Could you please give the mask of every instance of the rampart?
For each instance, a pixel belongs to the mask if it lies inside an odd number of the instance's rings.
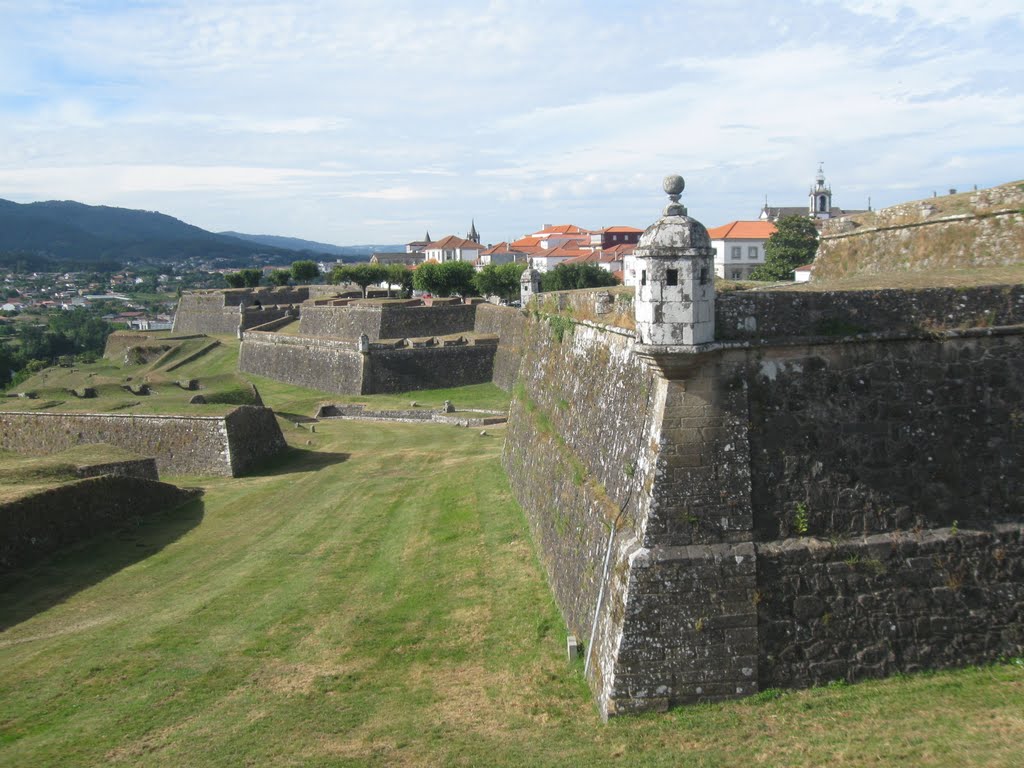
[[[978,191],[917,201],[880,210],[841,218],[828,223],[820,243],[814,271],[815,279],[835,278],[853,275],[951,268],[1006,266],[1019,263],[1024,243],[1024,184],[1017,182]]]
[[[1001,285],[964,288],[930,288],[914,290],[816,291],[735,291],[718,295],[715,308],[717,340],[766,340],[813,336],[827,337],[848,336],[864,333],[884,333],[931,332],[946,329],[1002,326],[1024,324],[1024,285]]]
[[[818,333],[791,298],[755,299],[751,312],[765,336],[717,342],[701,352],[636,346],[631,333],[541,312],[512,321],[521,353],[503,462],[528,520],[565,622],[584,643],[588,676],[604,715],[742,696],[766,687],[799,686],[986,661],[1024,652],[1024,410],[1024,328],[956,328],[1016,319],[1020,291],[980,290],[974,293],[940,292],[912,300],[898,332],[860,334],[859,318],[836,313],[835,339]],[[832,297],[873,328],[872,303],[884,314],[897,297],[884,293]],[[720,297],[726,316],[742,317],[748,298]],[[920,333],[928,318],[940,318],[942,330]],[[800,336],[790,336],[801,311],[805,319]],[[781,306],[786,311],[773,327],[768,321]]]
[[[383,339],[398,339],[410,337],[443,336],[473,331],[477,305],[460,303],[427,306],[418,301],[376,300],[372,301],[354,301],[343,304],[307,304],[302,306],[299,334],[305,336],[320,336],[356,339],[363,333],[372,341]]]
[[[182,488],[153,480],[107,474],[68,483],[0,505],[0,525],[5,533],[0,539],[0,570],[27,566],[48,554],[79,541],[122,526],[131,521],[175,507],[198,496],[200,491]]]
[[[370,343],[362,353],[356,340],[309,336],[296,336],[260,331],[247,331],[243,335],[239,359],[239,370],[322,391],[340,394],[364,394],[393,393],[424,389],[467,385],[491,381],[497,339],[489,337],[402,340]]]
[[[290,314],[298,316],[298,305],[311,298],[336,294],[337,286],[294,286],[296,287],[252,288],[185,292],[180,298],[173,325],[173,332],[179,334],[233,335],[242,330],[263,324]]]
[[[142,456],[155,457],[159,473],[238,476],[287,447],[283,436],[270,409],[252,406],[240,406],[224,416],[169,416],[36,412],[0,412],[0,449],[35,455],[48,455],[82,444],[105,443],[125,449]]]
[[[311,389],[340,394],[360,394],[362,390],[364,358],[359,352],[357,342],[342,339],[298,336],[259,331],[246,331],[243,335],[239,356],[239,370]]]

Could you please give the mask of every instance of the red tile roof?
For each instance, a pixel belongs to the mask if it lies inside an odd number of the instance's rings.
[[[615,254],[599,251],[584,252],[567,260],[565,263],[588,264],[594,264],[609,263],[621,260],[621,257]]]
[[[604,229],[603,232],[618,233],[641,233],[645,230],[627,226],[612,226]]]
[[[637,245],[633,243],[620,243],[604,249],[606,253],[613,253],[620,256],[625,256],[634,253]]]
[[[484,246],[476,242],[464,239],[454,235],[450,235],[438,241],[428,244],[424,250],[452,249],[473,250],[483,250]]]
[[[734,221],[727,224],[707,230],[711,240],[735,239],[766,239],[777,230],[774,223],[766,221]]]
[[[588,234],[588,232],[577,226],[570,224],[564,225],[546,225],[536,234]]]
[[[505,242],[501,242],[483,251],[481,255],[492,255],[498,253],[524,253],[526,252],[510,246],[515,245]]]

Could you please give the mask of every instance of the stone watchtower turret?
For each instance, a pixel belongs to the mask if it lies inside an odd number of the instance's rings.
[[[692,346],[714,341],[714,251],[706,228],[699,222],[687,216],[687,209],[678,201],[686,183],[681,176],[672,175],[665,178],[663,188],[670,198],[661,218],[648,227],[640,237],[635,253],[640,273],[635,302],[635,312],[638,340],[645,345],[677,345]]]
[[[521,305],[525,307],[533,295],[540,291],[540,273],[535,269],[527,267],[521,275]]]

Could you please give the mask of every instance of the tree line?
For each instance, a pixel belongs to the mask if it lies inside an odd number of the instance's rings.
[[[103,352],[107,338],[115,326],[99,317],[99,310],[77,308],[69,311],[52,312],[46,318],[46,322],[35,323],[25,319],[15,323],[6,323],[0,326],[0,388],[17,385],[38,371],[56,364],[70,365],[76,362],[94,362]]]

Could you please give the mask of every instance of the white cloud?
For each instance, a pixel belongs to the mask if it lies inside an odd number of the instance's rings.
[[[845,7],[856,13],[876,16],[891,22],[898,21],[909,13],[926,23],[947,25],[956,24],[976,25],[987,24],[1002,20],[1010,20],[1020,25],[1021,13],[1020,3],[1015,0],[976,0],[972,2],[961,0],[848,0]]]
[[[823,159],[839,205],[874,192],[877,203],[897,202],[906,190],[998,182],[1020,157],[1024,61],[1016,3],[901,2],[816,0],[787,5],[785,15],[742,2],[648,0],[626,15],[610,4],[451,1],[441,8],[411,0],[333,2],[186,0],[123,5],[0,2],[0,196],[72,198],[150,208],[173,202],[178,216],[224,229],[270,229],[279,220],[291,233],[316,239],[405,240],[423,233],[392,230],[405,218],[434,230],[477,214],[477,224],[510,235],[572,212],[590,226],[589,216],[642,226],[660,209],[660,178],[679,170],[690,179],[687,204],[715,223],[754,214],[766,191],[777,203],[800,202],[818,161]]]

